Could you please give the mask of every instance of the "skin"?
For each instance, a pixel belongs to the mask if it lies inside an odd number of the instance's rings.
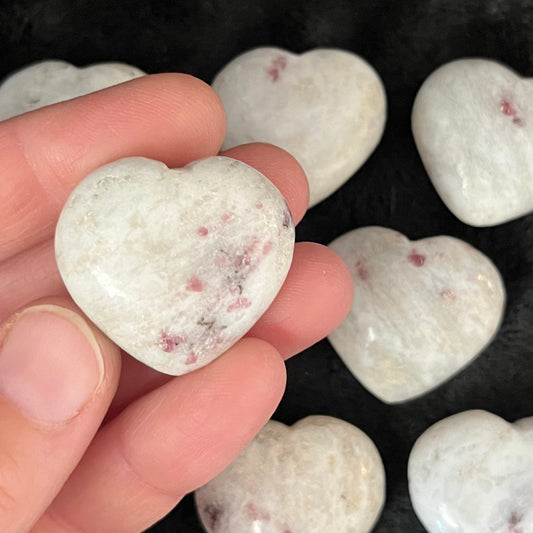
[[[276,300],[248,335],[210,365],[185,376],[169,377],[152,370],[122,352],[87,320],[68,296],[57,271],[53,253],[53,230],[63,203],[74,186],[95,168],[122,157],[142,156],[160,160],[177,168],[197,159],[218,154],[226,129],[223,107],[214,92],[200,80],[181,74],[163,74],[145,77],[83,97],[0,122],[0,166],[2,173],[0,200],[0,314],[2,347],[21,309],[50,304],[74,311],[93,331],[104,360],[104,379],[83,408],[62,424],[49,425],[30,419],[9,399],[0,395],[0,532],[136,532],[145,529],[167,514],[183,496],[217,475],[239,453],[268,420],[282,396],[285,384],[284,358],[291,357],[325,336],[340,323],[349,309],[353,292],[351,278],[343,262],[327,248],[313,243],[297,243],[290,273]],[[244,161],[265,174],[283,192],[296,222],[302,218],[307,207],[308,189],[303,171],[290,155],[274,146],[255,144],[233,148],[223,154]],[[54,350],[55,339],[63,339],[62,349],[77,351],[75,338],[65,349],[66,336],[59,321],[47,337],[45,349]]]

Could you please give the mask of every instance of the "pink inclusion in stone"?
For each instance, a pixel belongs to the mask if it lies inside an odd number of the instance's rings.
[[[369,272],[364,262],[360,260],[356,262],[356,268],[357,274],[360,279],[364,281],[368,279],[369,277]]]
[[[239,297],[227,307],[227,312],[229,313],[239,309],[247,308],[251,306],[252,302],[248,300],[249,299],[243,297]]]
[[[268,242],[264,244],[262,251],[263,255],[266,255],[271,251],[272,247],[272,242],[268,241]]]
[[[197,292],[201,292],[203,289],[203,285],[202,281],[196,276],[194,276],[187,280],[186,286],[186,290],[188,291]]]
[[[233,217],[233,213],[229,212],[225,212],[221,217],[222,222],[225,224],[229,222]]]
[[[510,101],[504,98],[500,102],[500,112],[506,116],[513,117],[512,121],[515,125],[519,126],[523,125],[522,119],[517,116],[517,112],[515,108]]]
[[[424,265],[426,258],[423,254],[418,254],[414,249],[408,256],[408,261],[415,266],[420,267]]]
[[[263,207],[263,206],[262,202],[257,202],[255,206],[258,209],[262,209]]]
[[[181,344],[186,340],[185,337],[168,333],[168,331],[162,330],[159,342],[159,346],[164,352],[169,353],[173,351]]]
[[[512,104],[507,100],[503,98],[500,102],[500,110],[504,115],[508,116],[512,116],[516,115],[516,111]]]
[[[280,77],[280,73],[285,69],[287,65],[287,58],[283,56],[279,56],[275,59],[274,59],[266,71],[270,78],[272,82],[277,82]]]
[[[202,237],[207,236],[208,232],[208,230],[206,227],[202,226],[197,229],[197,234]]]
[[[190,365],[196,363],[198,359],[197,355],[193,352],[189,352],[188,356],[187,354],[187,359],[185,360],[185,364],[188,365]]]

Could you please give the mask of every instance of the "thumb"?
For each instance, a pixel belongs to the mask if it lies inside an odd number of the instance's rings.
[[[70,300],[56,299],[26,308],[12,317],[4,327],[0,340],[0,531],[7,533],[28,530],[50,504],[78,463],[98,428],[116,389],[120,370],[120,353],[117,347],[84,320]]]

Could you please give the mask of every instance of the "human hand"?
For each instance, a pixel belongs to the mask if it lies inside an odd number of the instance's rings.
[[[57,217],[68,194],[83,177],[102,164],[127,156],[142,156],[163,161],[170,167],[180,167],[192,161],[218,153],[224,134],[224,112],[218,99],[209,87],[188,75],[166,74],[145,77],[77,99],[45,108],[0,123],[0,161],[3,179],[0,197],[0,323],[4,323],[0,343],[0,532],[136,532],[148,527],[170,511],[183,496],[217,475],[243,448],[271,416],[283,393],[286,376],[281,356],[287,358],[313,344],[337,326],[349,309],[353,291],[350,276],[342,261],[327,248],[313,243],[297,243],[290,272],[275,301],[246,337],[205,368],[174,378],[154,371],[125,354],[91,324],[69,298],[58,273],[53,252],[53,233]],[[302,170],[292,157],[274,146],[256,144],[234,148],[223,154],[245,162],[267,175],[285,196],[296,223],[307,208],[307,187]]]

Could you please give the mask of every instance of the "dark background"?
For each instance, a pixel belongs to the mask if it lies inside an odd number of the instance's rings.
[[[286,394],[274,418],[288,424],[310,414],[327,414],[354,423],[373,439],[382,455],[387,475],[387,500],[375,533],[424,532],[410,505],[405,471],[409,452],[416,438],[431,424],[448,415],[472,408],[483,408],[511,420],[531,415],[533,315],[533,215],[493,228],[480,229],[466,226],[455,218],[441,202],[426,175],[415,148],[410,129],[410,108],[420,84],[437,66],[456,58],[476,56],[499,60],[525,76],[533,77],[533,0],[340,0],[334,3],[321,0],[248,0],[150,1],[116,4],[103,0],[0,1],[0,77],[37,60],[59,58],[80,66],[101,61],[124,61],[151,73],[180,70],[210,82],[217,71],[236,55],[256,46],[279,46],[298,53],[317,47],[338,47],[360,54],[377,69],[385,85],[388,98],[388,121],[382,142],[360,171],[335,194],[309,211],[298,229],[297,238],[326,244],[346,231],[365,225],[381,225],[397,229],[413,239],[445,233],[467,241],[488,255],[502,272],[509,298],[502,328],[493,343],[463,372],[433,392],[409,403],[393,406],[383,404],[364,390],[345,368],[326,340],[287,362],[288,382]],[[154,532],[201,533],[191,497],[187,498],[167,517],[149,531]]]

